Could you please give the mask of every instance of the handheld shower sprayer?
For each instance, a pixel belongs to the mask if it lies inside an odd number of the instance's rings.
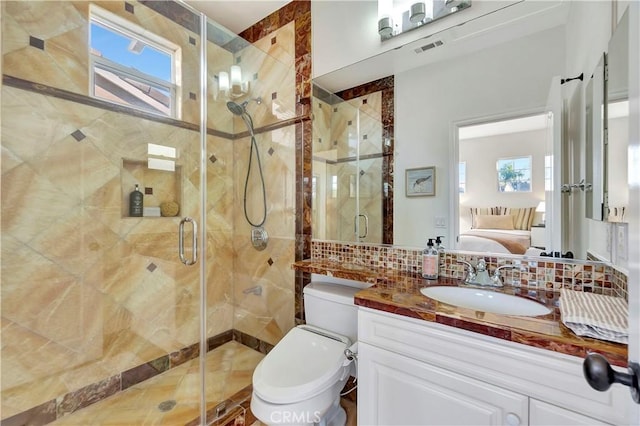
[[[244,198],[243,203],[245,219],[252,227],[251,237],[253,246],[258,250],[263,250],[267,246],[268,236],[263,227],[267,216],[266,191],[260,156],[254,132],[252,116],[247,112],[246,108],[250,101],[255,101],[259,106],[262,102],[262,98],[258,97],[245,100],[240,104],[233,101],[228,101],[226,105],[231,113],[242,118],[248,129],[251,137],[251,141],[247,171],[244,188]],[[262,219],[258,222],[253,222],[249,217],[247,210],[247,194],[252,165],[252,160],[255,152],[261,185],[263,206],[263,212]]]

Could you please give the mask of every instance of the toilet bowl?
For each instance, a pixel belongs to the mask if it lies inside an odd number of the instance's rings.
[[[337,324],[331,329],[308,324],[298,326],[289,331],[273,349],[258,365],[254,371],[251,410],[258,420],[269,425],[282,424],[344,426],[346,419],[346,414],[340,405],[340,393],[349,377],[355,374],[354,363],[345,356],[345,349],[353,349],[352,342],[356,338],[357,320],[357,310],[353,302],[353,296],[360,288],[339,286],[323,283],[313,283],[305,287],[305,310],[308,322],[315,322],[325,325]],[[316,314],[308,315],[310,306],[314,306],[327,320],[315,319]],[[342,334],[332,330],[341,329],[348,333]]]
[[[291,330],[256,368],[253,377],[253,392],[251,404],[252,413],[260,420],[268,424],[307,424],[322,423],[332,407],[336,411],[342,410],[339,406],[339,393],[352,371],[352,363],[345,357],[344,352],[352,343],[346,337],[307,325],[302,325]]]

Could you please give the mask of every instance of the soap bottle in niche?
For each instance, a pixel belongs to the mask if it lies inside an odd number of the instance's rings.
[[[422,277],[426,279],[433,280],[438,279],[439,257],[439,253],[434,247],[433,239],[429,238],[427,243],[427,247],[423,250],[422,257]]]
[[[129,216],[134,217],[143,217],[143,193],[139,189],[139,185],[136,183],[134,191],[131,192],[129,199]]]

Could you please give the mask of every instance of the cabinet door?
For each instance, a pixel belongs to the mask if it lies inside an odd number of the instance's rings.
[[[589,426],[610,425],[607,423],[603,423],[597,420],[572,411],[543,402],[534,399],[530,399],[530,413],[529,422],[531,426]]]
[[[528,397],[486,383],[363,343],[359,343],[358,396],[358,424],[369,425],[377,424],[392,425],[497,425],[507,424],[511,426],[528,423]]]

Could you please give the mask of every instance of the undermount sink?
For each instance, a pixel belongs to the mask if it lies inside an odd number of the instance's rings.
[[[537,316],[549,314],[552,311],[542,304],[525,298],[501,293],[489,290],[474,288],[443,286],[435,286],[433,287],[427,287],[420,290],[423,295],[443,303],[479,311],[506,315],[527,316]]]

